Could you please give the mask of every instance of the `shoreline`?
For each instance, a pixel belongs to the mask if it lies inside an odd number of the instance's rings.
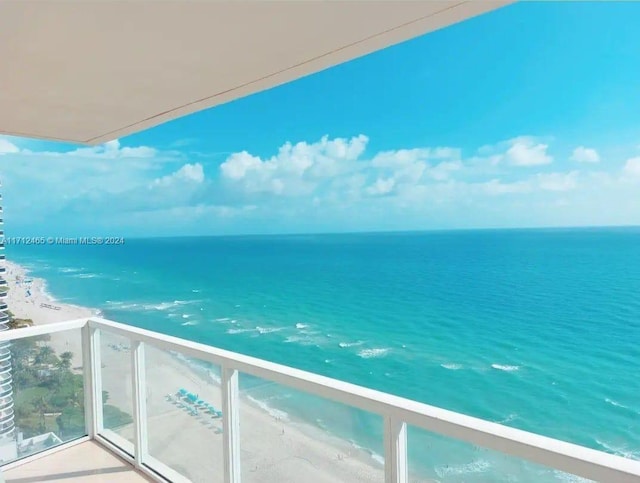
[[[271,408],[240,392],[242,473],[244,480],[257,483],[264,481],[297,482],[301,473],[310,482],[329,483],[337,481],[370,482],[383,480],[384,472],[378,455],[347,440],[338,437],[310,423],[279,416],[277,408]],[[147,417],[150,455],[195,481],[210,481],[213,473],[215,482],[223,465],[222,452],[221,421],[201,413],[195,415],[169,401],[168,397],[184,387],[217,408],[221,407],[220,389],[210,371],[185,357],[148,346],[146,353]],[[10,288],[7,302],[10,310],[18,318],[30,319],[37,325],[100,315],[99,310],[58,302],[47,290],[46,280],[30,276],[26,268],[8,261],[6,276]],[[127,341],[104,332],[101,343],[103,389],[109,393],[109,403],[130,414],[132,410],[131,359]],[[72,367],[78,371],[82,366],[82,348],[79,331],[75,335],[64,332],[51,335],[50,345],[59,354],[66,351],[74,352]],[[133,425],[110,429],[133,442]],[[30,285],[24,283],[25,278],[31,280]]]

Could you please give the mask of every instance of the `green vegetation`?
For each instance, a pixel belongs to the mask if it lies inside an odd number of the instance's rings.
[[[32,319],[24,319],[16,318],[12,317],[9,322],[7,326],[11,329],[22,328],[33,326],[34,324]]]
[[[11,329],[29,327],[34,325],[33,319],[28,319],[16,318],[13,313],[9,310],[5,310],[4,313],[10,317],[10,319],[7,326]]]
[[[64,352],[59,355],[46,343],[48,336],[17,340],[12,343],[11,350],[12,354],[15,410],[15,422],[18,430],[23,432],[25,438],[30,437],[50,431],[56,433],[63,441],[85,435],[83,375],[73,372],[71,368],[73,357],[72,352]],[[109,427],[121,426],[132,423],[132,416],[107,403],[108,395],[104,390],[103,395],[105,425]]]

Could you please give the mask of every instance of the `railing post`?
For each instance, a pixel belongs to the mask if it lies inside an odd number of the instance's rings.
[[[406,423],[398,420],[390,416],[385,416],[384,423],[385,455],[385,483],[408,483],[407,441],[407,428]]]
[[[89,321],[81,330],[83,363],[85,427],[88,435],[93,439],[102,430],[103,426],[102,395],[101,370],[100,343],[100,330],[91,326]]]
[[[237,370],[222,366],[221,372],[223,439],[224,477],[224,483],[241,483],[239,416],[239,376]]]
[[[146,397],[146,393],[144,343],[137,341],[133,341],[131,349],[132,365],[132,386],[134,417],[134,436],[135,446],[134,450],[135,462],[135,467],[141,467],[148,454]]]

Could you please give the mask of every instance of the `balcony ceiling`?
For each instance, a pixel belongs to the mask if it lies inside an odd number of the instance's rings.
[[[0,1],[0,133],[88,144],[96,144],[139,131],[178,117],[255,93],[505,5],[508,1],[283,1],[216,1],[166,2],[159,0],[118,2],[108,1],[66,2]]]

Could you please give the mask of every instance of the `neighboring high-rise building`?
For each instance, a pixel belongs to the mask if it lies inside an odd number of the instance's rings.
[[[17,458],[17,446],[15,434],[14,409],[12,381],[12,370],[10,346],[10,342],[1,342],[0,347],[0,462]],[[0,205],[0,332],[9,330],[10,317],[6,301],[8,286],[5,278],[6,268],[5,264],[3,218],[3,211]],[[0,194],[0,203],[2,198]]]

